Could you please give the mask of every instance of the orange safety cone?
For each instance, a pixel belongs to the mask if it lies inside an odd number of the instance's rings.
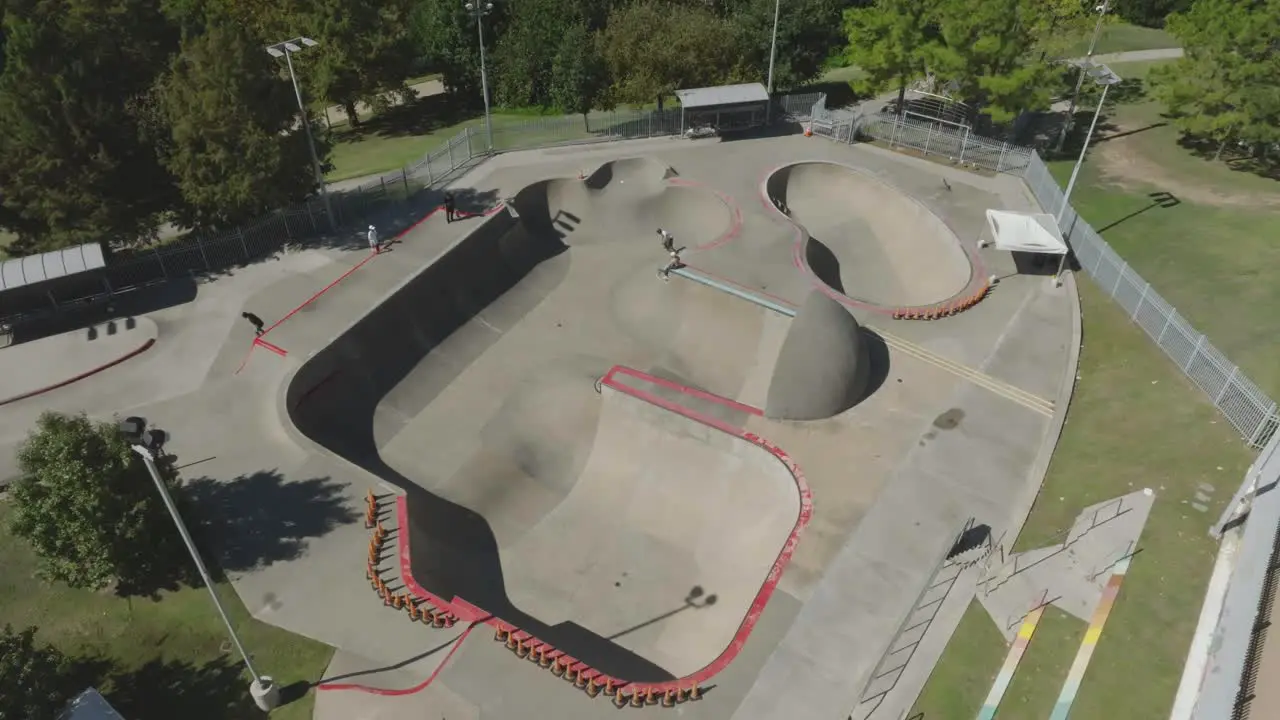
[[[528,659],[532,662],[540,664],[542,657],[546,651],[542,645],[537,645],[529,655]]]
[[[429,607],[425,607],[422,612],[420,619],[423,624],[429,625],[433,625],[435,615],[433,610]]]
[[[630,697],[630,703],[631,707],[643,707],[644,703],[644,698],[642,693],[637,690],[632,693]]]
[[[577,678],[578,674],[578,669],[572,665],[568,665],[565,672],[564,677],[565,680],[571,682],[575,682]]]
[[[397,593],[391,595],[390,602],[392,608],[399,610],[403,608],[403,603],[402,596]]]
[[[606,696],[615,696],[618,691],[611,677],[607,677],[604,682],[603,691]]]
[[[407,605],[407,610],[410,620],[415,622],[419,621],[420,611],[417,606],[417,605],[411,602]]]
[[[599,694],[601,687],[596,682],[595,678],[593,676],[587,683],[585,689],[588,696],[595,697]]]
[[[626,706],[630,700],[629,696],[620,691],[617,691],[613,699],[613,703],[616,707],[621,708]]]
[[[582,689],[586,688],[588,683],[588,679],[585,675],[585,671],[579,671],[577,674],[576,679],[574,684],[576,688]]]
[[[543,652],[539,661],[539,666],[543,668],[547,668],[551,667],[553,660],[551,656],[553,650],[548,648],[543,650]]]
[[[516,655],[522,658],[526,657],[529,653],[529,649],[528,645],[524,639],[518,641],[516,651]]]
[[[438,611],[432,622],[433,627],[437,628],[441,628],[446,627],[446,620],[443,614]]]
[[[662,703],[663,707],[674,707],[676,704],[678,693],[676,690],[668,690],[663,694]]]
[[[701,697],[701,692],[697,683],[694,683],[689,690],[688,697],[689,701],[698,701]]]
[[[366,529],[372,529],[376,523],[376,511],[373,506],[369,506],[366,513],[365,522]]]
[[[551,666],[551,671],[554,676],[559,677],[563,676],[568,666],[558,660]]]
[[[805,137],[812,137],[812,129],[811,125],[806,125],[803,133]]]
[[[645,699],[645,703],[649,705],[654,705],[658,703],[658,699],[656,691],[651,688],[646,691]]]

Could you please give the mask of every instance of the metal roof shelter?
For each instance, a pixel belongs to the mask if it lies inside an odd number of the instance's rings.
[[[90,687],[70,702],[59,717],[59,720],[123,720],[122,716],[116,712],[95,688]]]
[[[764,85],[760,83],[748,83],[735,85],[677,90],[676,95],[684,109],[696,109],[730,105],[738,105],[769,101],[769,95]]]
[[[712,127],[718,130],[739,130],[760,126],[766,121],[771,96],[761,83],[750,83],[737,85],[677,90],[676,94],[681,106],[681,134],[688,128],[701,125]]]
[[[10,290],[79,273],[104,268],[106,263],[101,247],[97,242],[66,249],[0,262],[0,291]]]

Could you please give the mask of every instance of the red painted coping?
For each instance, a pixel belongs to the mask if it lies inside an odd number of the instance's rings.
[[[792,260],[795,267],[808,277],[815,289],[847,306],[887,315],[903,314],[933,310],[976,296],[980,287],[985,284],[987,272],[977,249],[969,247],[956,233],[957,242],[971,265],[971,275],[968,283],[957,293],[938,302],[919,306],[888,306],[855,299],[834,290],[819,279],[810,267],[804,257],[804,248],[808,232],[773,204],[768,197],[766,189],[767,180],[775,173],[796,163],[787,163],[765,172],[759,183],[759,201],[773,217],[785,220],[795,230],[792,246]],[[876,179],[908,197],[913,196],[877,178]]]
[[[251,355],[253,347],[264,347],[283,356],[288,353],[283,348],[263,341],[262,338],[356,272],[379,254],[370,250],[368,255],[323,288],[268,327],[256,338],[250,349]],[[397,241],[402,237],[415,229],[442,210],[443,206],[438,206],[418,219],[386,241],[388,245]],[[506,206],[503,202],[480,213],[461,213],[465,217],[482,217],[492,215]],[[235,373],[241,372],[248,361],[248,355]]]
[[[731,222],[729,230],[714,240],[693,247],[691,251],[700,252],[705,252],[722,246],[732,241],[740,235],[743,225],[743,219],[741,211],[736,202],[729,196],[699,182],[677,177],[667,179],[668,184],[699,189],[713,194],[724,204],[731,214]]]
[[[780,448],[758,435],[615,380],[615,375],[626,375],[756,415],[763,415],[759,409],[672,382],[623,366],[615,366],[602,378],[601,384],[751,443],[768,451],[784,465],[795,480],[800,497],[800,509],[795,524],[733,638],[721,654],[709,664],[688,676],[660,683],[639,683],[607,676],[553,649],[555,661],[602,683],[609,679],[618,687],[626,687],[635,692],[663,693],[702,684],[724,670],[740,653],[764,610],[793,555],[801,533],[812,518],[812,493],[799,466]],[[432,604],[439,606],[474,624],[484,623],[500,631],[512,632],[517,639],[537,639],[458,596],[448,602],[424,589],[413,579],[408,532],[397,533],[402,580],[410,592]],[[407,504],[403,496],[396,499],[399,528],[409,528]],[[546,642],[536,647],[548,648]]]
[[[111,361],[56,383],[0,400],[0,406],[26,399],[61,388],[96,374],[122,363],[146,351],[155,344],[155,338],[149,338],[138,347]]]

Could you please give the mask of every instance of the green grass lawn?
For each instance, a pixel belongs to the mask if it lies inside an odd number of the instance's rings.
[[[1250,165],[1250,159],[1227,154],[1225,162],[1211,159],[1216,148],[1185,148],[1179,145],[1180,133],[1161,116],[1162,107],[1139,96],[1134,103],[1118,106],[1107,122],[1130,134],[1106,140],[1115,131],[1104,128],[1088,155],[1071,202],[1135,270],[1265,392],[1280,397],[1280,365],[1274,359],[1280,345],[1280,285],[1267,280],[1269,269],[1280,262],[1280,245],[1273,241],[1280,233],[1280,182]],[[1152,207],[1147,192],[1170,191],[1182,204],[1168,209]],[[1124,77],[1143,77],[1155,63],[1126,63],[1113,66]],[[1063,161],[1049,165],[1062,184],[1070,174],[1071,162]]]
[[[1078,276],[1083,313],[1083,340],[1078,381],[1065,426],[1038,499],[1017,542],[1017,550],[1037,547],[1055,539],[1086,506],[1148,486],[1156,490],[1156,501],[1135,557],[1076,701],[1073,718],[1167,719],[1217,549],[1206,531],[1241,479],[1252,457],[1232,428],[1117,306],[1086,278]],[[977,690],[954,686],[985,674],[993,676],[1006,651],[1003,645],[976,651],[968,638],[980,632],[972,628],[949,645],[917,704],[927,720],[975,717],[991,681],[987,678]],[[1082,623],[1076,620],[1074,639],[1053,641],[1054,633],[1036,636],[1008,695],[1011,714],[999,717],[1044,717],[1056,697],[1081,637]],[[1188,505],[1201,482],[1214,486],[1209,513],[1196,512]],[[943,705],[937,698],[955,700]]]
[[[1156,49],[1176,48],[1181,46],[1177,40],[1163,30],[1143,27],[1122,23],[1104,25],[1094,53],[1099,54]],[[1087,53],[1091,35],[1073,46],[1068,54],[1075,56],[1082,56]]]
[[[1055,607],[1050,606],[1045,611],[1000,705],[996,720],[1042,720],[1049,717],[1073,659],[1083,638],[1087,623]]]
[[[124,600],[109,594],[75,590],[59,585],[46,585],[32,578],[36,561],[23,542],[8,533],[9,507],[0,500],[0,621],[19,628],[34,624],[40,628],[38,637],[73,657],[97,659],[85,667],[82,685],[96,685],[123,716],[132,720],[219,720],[260,716],[248,698],[248,678],[204,587],[164,593],[158,601],[140,599]],[[331,658],[332,648],[251,619],[228,582],[219,583],[218,592],[259,672],[273,676],[282,687],[318,680]],[[314,701],[312,691],[270,714],[280,720],[310,720]]]
[[[977,600],[972,600],[946,649],[945,662],[939,663],[908,716],[912,720],[948,720],[952,718],[970,720],[975,716],[983,702],[1007,652],[1004,639],[986,611]]]

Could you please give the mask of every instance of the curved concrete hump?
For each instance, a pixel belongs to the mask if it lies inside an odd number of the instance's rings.
[[[823,293],[811,292],[792,322],[778,357],[768,391],[765,412],[767,418],[790,420],[817,420],[833,417],[853,407],[866,393],[870,375],[869,353],[858,322],[841,303]]]
[[[651,157],[635,157],[613,160],[604,163],[587,177],[583,184],[590,190],[602,190],[620,182],[642,183],[656,185],[675,175],[674,169]]]
[[[946,223],[919,201],[862,170],[832,162],[810,161],[779,167],[765,179],[764,191],[769,201],[803,230],[802,258],[806,269],[813,277],[835,293],[873,306],[892,307],[924,306],[945,301],[961,293],[973,278],[974,268],[959,239]]]

